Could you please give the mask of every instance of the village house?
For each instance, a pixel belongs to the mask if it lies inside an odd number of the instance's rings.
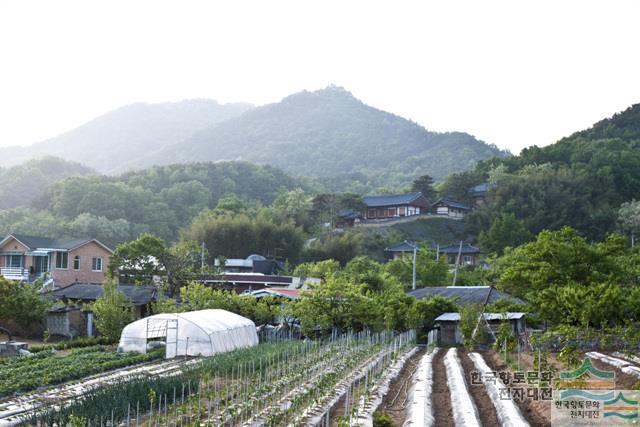
[[[435,214],[441,216],[447,217],[453,219],[462,219],[473,209],[463,203],[458,201],[451,198],[441,198],[432,205]]]
[[[385,248],[384,250],[388,257],[393,260],[400,259],[406,256],[413,256],[414,250],[418,251],[422,248],[411,241],[406,240],[401,243]]]
[[[363,199],[367,207],[364,216],[366,220],[374,220],[400,218],[424,214],[426,214],[429,206],[427,201],[421,192],[414,192],[398,195],[372,196],[365,196]]]
[[[61,288],[76,282],[93,283],[102,283],[105,279],[110,257],[113,251],[107,246],[95,239],[79,238],[60,238],[56,239],[30,236],[19,234],[11,234],[0,241],[0,274],[7,279],[21,281],[32,282],[40,278],[51,280],[54,287]]]
[[[446,246],[442,246],[437,249],[440,256],[446,256],[448,264],[456,264],[459,255],[460,255],[459,264],[465,266],[475,266],[479,264],[480,249],[468,243],[463,243],[461,247],[460,243]]]
[[[489,183],[482,183],[473,187],[468,191],[473,200],[475,207],[481,207],[486,205],[486,199],[487,193],[489,189]]]
[[[68,337],[89,336],[94,336],[96,332],[93,313],[85,308],[84,304],[92,303],[102,296],[104,287],[100,284],[90,283],[74,283],[63,288],[57,289],[45,295],[55,302],[54,307],[48,312],[45,320],[47,328],[50,334]],[[141,286],[129,284],[118,284],[118,291],[122,292],[131,303],[135,320],[149,315],[151,311],[151,305],[157,298],[157,288],[153,286]]]

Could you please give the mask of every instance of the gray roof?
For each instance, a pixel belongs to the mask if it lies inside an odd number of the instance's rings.
[[[433,296],[439,296],[454,299],[456,303],[461,305],[480,304],[484,303],[490,290],[490,286],[449,286],[447,287],[430,287],[420,288],[413,291],[409,291],[408,294],[413,296],[418,299],[422,299],[429,298]],[[497,290],[494,288],[490,296],[489,303],[495,302],[501,299],[507,299],[515,303],[519,303],[524,304],[525,302],[518,298]]]
[[[463,203],[451,198],[441,198],[432,205],[435,206],[441,204],[450,207],[463,210],[469,210],[473,209],[469,206]]]
[[[89,238],[75,238],[71,237],[53,238],[40,237],[21,234],[11,234],[7,236],[3,240],[11,236],[12,236],[19,241],[33,250],[40,248],[45,249],[59,249],[68,250],[76,248],[95,239]],[[97,242],[101,245],[110,250],[103,243]]]
[[[489,184],[487,183],[482,183],[472,187],[469,191],[470,193],[474,195],[482,195],[486,193],[489,189]]]
[[[460,251],[463,254],[475,254],[480,253],[480,248],[473,246],[468,243],[463,243],[461,251],[460,248],[460,243],[446,246],[439,247],[439,252],[447,254],[456,254]]]
[[[414,248],[414,245],[419,251],[421,247],[411,242],[405,240],[404,242],[388,247],[384,249],[386,252],[413,252]]]
[[[368,196],[362,197],[368,207],[379,207],[410,204],[419,200],[418,206],[426,206],[426,200],[421,192],[411,192],[413,193],[408,193],[396,195]]]
[[[444,313],[435,319],[435,321],[460,321],[460,314],[456,312],[450,312],[448,313]],[[486,320],[490,321],[497,320],[503,320],[504,318],[503,313],[484,313],[483,316]],[[523,318],[526,314],[522,312],[510,312],[506,314],[508,320],[515,320]]]
[[[94,301],[101,296],[103,292],[103,288],[101,284],[85,283],[75,283],[66,287],[54,290],[49,294],[54,300]],[[117,289],[124,293],[127,298],[131,300],[133,304],[137,306],[148,304],[156,299],[156,288],[152,286],[140,286],[128,284],[120,284]]]

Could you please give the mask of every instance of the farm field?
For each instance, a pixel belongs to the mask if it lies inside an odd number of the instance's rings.
[[[206,359],[193,359],[168,375],[139,375],[135,373],[110,384],[50,405],[42,404],[32,410],[12,419],[12,425],[29,424],[50,425],[67,425],[70,415],[85,424],[104,425],[123,423],[130,425],[251,425],[301,425],[327,420],[332,407],[347,395],[349,412],[345,416],[353,418],[374,410],[366,398],[389,367],[404,360],[403,355],[414,350],[415,335],[411,332],[400,335],[384,334],[367,334],[349,335],[327,341],[285,341],[277,343],[264,343],[254,347],[217,355]]]
[[[50,350],[41,351],[32,356],[0,359],[0,398],[7,397],[17,392],[27,392],[43,386],[53,385],[99,373],[154,360],[162,357],[162,352],[154,352],[146,354],[117,354],[112,347],[99,345],[69,350],[66,355],[59,355]]]

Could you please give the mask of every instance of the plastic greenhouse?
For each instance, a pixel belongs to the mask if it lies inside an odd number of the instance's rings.
[[[145,353],[149,347],[149,341],[164,339],[166,347],[166,358],[172,358],[178,356],[209,356],[218,353],[231,351],[235,349],[253,346],[258,344],[258,338],[255,324],[251,320],[228,311],[216,309],[210,309],[181,313],[165,313],[155,315],[138,320],[129,324],[123,329],[118,347],[119,351],[127,352],[131,351]]]

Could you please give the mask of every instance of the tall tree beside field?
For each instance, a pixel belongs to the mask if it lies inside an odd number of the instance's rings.
[[[95,321],[97,330],[111,342],[116,342],[119,338],[124,327],[133,320],[132,303],[118,288],[117,282],[113,279],[108,279],[103,284],[103,294],[93,303],[88,306],[95,315]]]

